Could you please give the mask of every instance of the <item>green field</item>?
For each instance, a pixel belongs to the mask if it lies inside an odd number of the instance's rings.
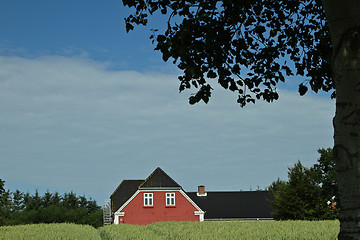
[[[56,223],[52,224],[36,224],[26,225],[10,226],[6,226],[0,227],[0,240],[25,240],[58,239],[80,239],[99,240],[101,239],[98,230],[91,226],[87,225],[79,225],[67,223]]]
[[[233,222],[161,222],[145,226],[123,225],[112,225],[106,226],[96,229],[90,226],[85,225],[65,224],[41,224],[0,227],[0,240],[12,240],[16,239],[20,240],[45,239],[85,239],[89,240],[96,239],[115,239],[119,240],[124,239],[147,239],[151,240],[155,239],[190,239],[188,240],[207,239],[235,239],[268,240],[272,239],[277,240],[282,239],[286,240],[337,239],[337,235],[339,231],[339,221],[269,221],[263,222],[259,221],[249,222],[231,221]]]

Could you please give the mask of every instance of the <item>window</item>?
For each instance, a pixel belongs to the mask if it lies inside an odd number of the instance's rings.
[[[166,193],[166,206],[175,206],[175,193]]]
[[[144,193],[144,206],[153,206],[153,193]]]

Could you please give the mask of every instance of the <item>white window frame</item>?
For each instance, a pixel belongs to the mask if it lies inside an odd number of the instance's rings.
[[[145,207],[149,207],[153,206],[153,193],[145,193],[143,194],[144,198],[144,205]]]
[[[176,205],[175,202],[176,204],[175,199],[175,192],[170,192],[172,193],[166,193],[166,206],[174,206]]]

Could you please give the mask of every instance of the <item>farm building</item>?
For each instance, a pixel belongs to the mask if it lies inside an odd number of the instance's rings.
[[[157,168],[146,180],[123,180],[110,197],[110,201],[107,206],[104,206],[104,211],[106,208],[114,224],[120,224],[124,223],[129,224],[146,225],[154,222],[165,221],[199,221],[221,219],[271,219],[271,213],[273,210],[270,204],[266,199],[271,197],[268,191],[264,191],[244,192],[240,191],[236,192],[205,192],[205,186],[198,186],[198,192],[185,192],[180,185],[164,172],[161,168]]]
[[[188,196],[205,212],[204,220],[233,220],[237,219],[242,220],[271,220],[274,209],[269,202],[272,197],[269,191],[215,191],[205,192],[205,186],[198,186],[198,192],[187,192]]]

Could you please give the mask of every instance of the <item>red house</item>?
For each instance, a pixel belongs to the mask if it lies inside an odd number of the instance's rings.
[[[272,220],[272,212],[275,210],[271,204],[272,194],[268,191],[214,191],[206,192],[204,186],[198,186],[198,192],[187,192],[161,169],[157,168],[146,180],[123,180],[110,197],[110,203],[104,204],[104,223],[110,224],[112,218],[113,224],[122,224],[120,223],[143,225],[161,221],[193,221],[216,220]]]
[[[123,180],[121,183],[111,196],[111,211],[113,214],[113,220],[114,224],[120,224],[124,223],[129,224],[144,225],[161,221],[204,221],[204,211],[183,191],[182,187],[178,184],[160,168],[158,168],[145,180]]]

